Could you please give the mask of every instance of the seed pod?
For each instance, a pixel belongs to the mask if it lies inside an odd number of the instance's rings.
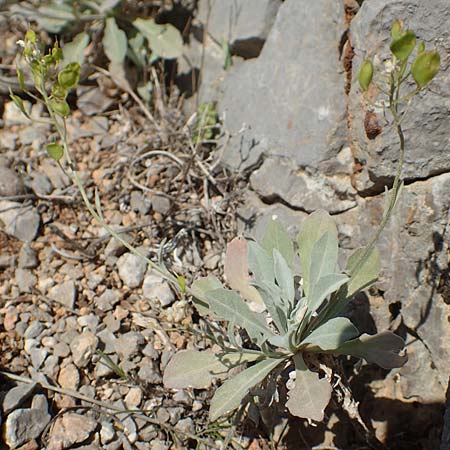
[[[80,74],[80,67],[78,63],[69,63],[58,75],[58,81],[61,86],[66,89],[70,89],[76,86],[79,80]]]
[[[392,41],[396,40],[401,37],[403,30],[403,26],[402,22],[398,19],[394,21],[391,29],[391,33]]]
[[[362,64],[359,71],[358,76],[358,80],[362,90],[365,92],[368,88],[372,80],[373,76],[373,66],[371,61],[369,60],[365,60]]]
[[[65,101],[60,101],[56,99],[52,99],[51,101],[50,99],[50,107],[52,108],[54,112],[63,117],[67,117],[70,113],[70,108],[67,102]]]
[[[419,54],[414,61],[411,66],[411,73],[417,85],[421,88],[431,81],[438,72],[440,68],[440,57],[436,50],[432,51],[425,51]]]
[[[47,144],[46,148],[47,152],[51,158],[58,162],[63,156],[64,152],[63,146],[57,143],[49,143],[51,144]]]
[[[393,54],[401,61],[405,61],[410,55],[415,48],[416,40],[415,34],[411,31],[407,30],[399,37],[391,42],[390,49]]]

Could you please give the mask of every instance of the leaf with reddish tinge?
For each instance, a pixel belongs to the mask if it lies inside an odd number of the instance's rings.
[[[231,288],[240,292],[243,298],[260,306],[264,304],[260,294],[254,286],[250,285],[251,277],[250,279],[248,264],[248,248],[247,241],[242,237],[235,237],[227,246],[224,268],[224,273],[228,283]]]
[[[294,388],[289,391],[289,399],[286,404],[291,414],[302,418],[306,418],[320,422],[324,417],[324,411],[330,400],[332,392],[332,388],[328,380],[324,378],[319,378],[318,374],[309,370],[306,365],[301,354],[297,354],[294,359],[296,370],[296,378]]]

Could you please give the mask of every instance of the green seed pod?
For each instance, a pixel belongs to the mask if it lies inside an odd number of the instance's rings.
[[[58,100],[60,101],[64,101],[66,98],[68,93],[67,89],[66,89],[59,84],[60,83],[55,83],[53,87],[52,88],[52,96]]]
[[[19,84],[21,88],[24,92],[27,92],[27,89],[24,78],[24,74],[22,70],[20,68],[16,67],[17,76]]]
[[[407,30],[398,38],[392,41],[390,48],[391,52],[394,54],[396,58],[402,61],[406,60],[410,55],[415,48],[416,40],[415,34],[411,31]]]
[[[70,113],[70,108],[67,102],[66,101],[62,101],[55,99],[51,99],[50,102],[50,106],[55,113],[63,117],[67,117]]]
[[[61,86],[66,89],[70,89],[76,86],[79,80],[80,74],[80,67],[78,63],[69,63],[58,75],[58,81]]]
[[[411,73],[415,81],[420,89],[433,79],[440,69],[440,57],[436,50],[433,51],[424,51],[418,55],[414,61],[411,66]]]
[[[51,158],[58,162],[60,161],[64,154],[64,151],[63,146],[57,143],[49,143],[51,144],[47,144],[46,148],[47,152]]]
[[[394,41],[401,37],[403,30],[403,26],[402,22],[398,19],[394,21],[391,29],[391,33],[392,41]]]
[[[361,88],[364,92],[367,91],[373,77],[373,65],[371,61],[369,60],[365,60],[362,64],[359,71],[358,76],[358,80],[361,87]]]

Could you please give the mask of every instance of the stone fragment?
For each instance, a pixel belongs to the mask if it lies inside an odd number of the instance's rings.
[[[175,428],[183,432],[188,433],[194,434],[195,432],[195,426],[193,420],[189,417],[184,419],[179,420],[175,426]]]
[[[25,187],[22,179],[17,172],[10,168],[5,166],[0,165],[0,197],[4,197],[17,196],[25,193]]]
[[[71,182],[70,178],[66,175],[56,163],[56,162],[50,159],[51,158],[47,158],[42,161],[40,165],[40,169],[50,181],[54,189],[63,189],[69,186]]]
[[[114,438],[116,434],[115,431],[113,424],[109,422],[102,422],[101,426],[100,435],[101,443],[104,445],[109,444]]]
[[[120,301],[120,297],[119,293],[115,290],[111,289],[106,289],[100,296],[95,299],[95,303],[97,308],[104,312],[112,310],[115,305]]]
[[[89,364],[90,360],[96,349],[98,344],[98,339],[93,333],[88,331],[84,331],[83,333],[75,337],[70,343],[70,347],[72,354],[74,364],[78,367],[81,368],[85,367]]]
[[[18,259],[18,266],[23,269],[29,269],[36,268],[38,264],[38,261],[36,253],[30,246],[27,242],[21,248]]]
[[[56,285],[49,289],[48,296],[53,300],[66,307],[70,309],[74,308],[77,295],[77,285],[73,281],[69,280],[61,284]]]
[[[143,192],[134,190],[130,195],[130,206],[134,211],[139,212],[143,215],[148,214],[152,206],[152,204],[150,200]]]
[[[50,450],[60,450],[73,448],[74,445],[84,443],[93,434],[97,427],[97,421],[88,416],[72,413],[68,413],[60,417],[56,420],[52,430],[47,448]]]
[[[58,378],[58,382],[61,387],[70,389],[75,390],[78,388],[80,381],[80,376],[79,372],[77,368],[74,364],[68,364],[60,370]]]
[[[278,0],[222,0],[210,2],[206,0],[200,0],[196,17],[204,26],[208,25],[208,31],[214,39],[216,43],[227,42],[230,46],[230,50],[232,54],[247,58],[253,58],[258,56],[270,30],[275,20],[278,9],[282,2]]]
[[[30,354],[32,365],[36,370],[39,370],[46,358],[48,354],[48,352],[45,348],[34,347],[30,349]]]
[[[142,390],[138,387],[132,387],[127,394],[124,399],[124,401],[126,405],[129,409],[138,407],[142,401],[143,395]]]
[[[441,445],[440,450],[450,450],[450,381],[447,389],[447,393],[446,406],[444,418],[444,424],[441,441]]]
[[[51,419],[51,417],[45,410],[45,412],[40,409],[30,408],[32,409],[16,409],[9,414],[5,422],[3,430],[3,435],[5,443],[11,448],[16,448],[28,441],[38,438]]]
[[[20,383],[14,387],[8,390],[5,395],[2,401],[2,411],[5,416],[15,409],[23,404],[34,392],[36,388],[36,383],[27,384],[29,383]]]
[[[286,160],[294,167],[317,167],[318,163],[334,159],[346,142],[346,113],[345,76],[338,49],[345,27],[343,3],[332,0],[316,0],[306,5],[303,1],[285,0],[280,7],[275,21],[259,57],[232,68],[228,71],[223,86],[223,92],[218,104],[219,114],[225,113],[224,126],[231,135],[223,155],[223,163],[235,169],[244,169],[255,165],[262,155],[275,155]]]
[[[299,209],[309,212],[313,212],[319,207],[326,210],[332,214],[341,213],[358,205],[355,198],[356,192],[352,186],[349,177],[340,175],[327,176],[315,170],[301,170],[285,159],[273,157],[267,157],[261,167],[253,172],[250,180],[253,188],[261,198],[269,202],[281,201],[294,209]]]
[[[137,288],[142,284],[147,267],[147,263],[141,258],[135,255],[130,253],[126,253],[118,259],[117,264],[119,271],[119,275],[122,281],[130,288]]]
[[[108,257],[113,256],[118,257],[122,255],[127,250],[125,246],[120,241],[113,237],[111,237],[106,247],[105,248],[104,253],[105,257]],[[125,241],[127,242],[131,242],[132,238],[128,233],[120,233],[120,237]]]
[[[30,323],[30,324],[25,331],[23,337],[26,339],[32,338],[36,338],[41,334],[44,329],[44,326],[41,321],[35,320]]]
[[[29,206],[25,206],[19,203],[7,201],[0,201],[0,226],[3,222],[5,232],[17,238],[22,241],[27,242],[33,241],[38,234],[41,222],[41,218],[36,208]]]
[[[350,32],[351,42],[355,55],[352,62],[353,68],[358,69],[363,61],[369,54],[376,54],[375,71],[384,71],[384,62],[390,54],[389,45],[393,18],[401,18],[420,40],[425,42],[427,49],[433,49],[436,39],[445,39],[437,46],[442,58],[448,51],[447,32],[447,21],[449,13],[447,0],[431,0],[423,2],[376,0],[363,3],[359,11],[351,23]],[[403,122],[406,138],[407,157],[402,172],[403,178],[407,180],[423,179],[436,174],[450,171],[450,160],[448,156],[448,137],[450,133],[450,123],[448,119],[448,101],[446,94],[450,80],[450,68],[441,64],[441,70],[431,83],[431,88],[423,91],[418,98],[413,100],[413,104]],[[366,134],[364,123],[367,110],[365,101],[361,101],[361,92],[356,79],[358,70],[353,70],[352,88],[349,96],[350,138],[357,152],[356,156],[364,164],[364,170],[357,174],[355,180],[357,189],[364,192],[381,192],[387,179],[393,179],[397,170],[398,150],[398,137],[393,126],[385,125],[381,108],[375,111],[382,126],[382,132],[375,139],[369,139]]]
[[[172,203],[170,199],[162,195],[161,195],[156,194],[152,196],[151,203],[153,211],[159,213],[163,215],[167,214],[170,210]]]
[[[130,331],[119,336],[114,344],[116,353],[117,353],[121,360],[126,360],[137,354],[139,350],[145,342],[142,334],[136,332]]]
[[[145,298],[152,299],[156,299],[160,302],[163,307],[168,306],[174,302],[175,296],[167,281],[162,278],[161,276],[154,273],[151,273],[145,277],[143,285],[143,294]]]
[[[47,176],[43,173],[36,171],[31,174],[31,178],[30,187],[36,194],[41,195],[48,195],[52,193],[53,189],[52,184]]]
[[[23,293],[31,293],[33,288],[37,285],[37,278],[30,270],[19,268],[17,268],[15,272],[15,280],[20,292]]]

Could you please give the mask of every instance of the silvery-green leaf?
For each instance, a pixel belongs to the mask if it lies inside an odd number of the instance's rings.
[[[327,275],[336,273],[338,254],[338,243],[337,236],[327,230],[314,244],[311,250],[310,260],[309,281],[310,290],[319,279]]]
[[[350,355],[357,357],[363,358],[368,362],[374,363],[386,369],[390,369],[403,366],[407,360],[407,355],[400,355],[399,352],[403,350],[405,344],[403,339],[399,336],[389,331],[386,331],[373,335],[364,334],[356,339],[346,342],[337,349],[335,353]]]
[[[135,36],[129,38],[128,41],[129,50],[130,50],[129,54],[130,58],[134,61],[137,66],[143,68],[147,63],[147,54],[148,52],[145,46],[145,38],[141,33],[137,32]]]
[[[124,31],[120,29],[117,25],[116,20],[112,17],[107,17],[106,22],[102,43],[103,43],[104,50],[106,55],[110,61],[121,64],[124,62],[127,51],[127,37]]]
[[[265,377],[283,361],[283,359],[277,359],[267,358],[246,369],[224,383],[215,393],[211,401],[211,405],[209,414],[211,422],[215,420],[227,413],[232,411],[240,406],[242,400],[254,386],[263,381]]]
[[[227,246],[224,267],[224,273],[229,286],[233,289],[238,291],[245,299],[258,305],[263,305],[263,301],[259,293],[254,286],[251,285],[248,263],[248,250],[247,241],[242,237],[235,237]]]
[[[69,6],[62,4],[58,5],[54,4],[50,6],[42,6],[38,8],[37,13],[32,19],[37,21],[39,26],[51,33],[58,33],[70,22],[76,19],[71,8]]]
[[[302,222],[300,231],[297,238],[299,248],[299,252],[303,281],[303,288],[306,296],[309,293],[310,277],[311,255],[313,247],[318,240],[328,231],[337,241],[337,229],[334,221],[326,211],[318,210],[310,215],[309,217]]]
[[[281,293],[279,287],[273,283],[267,282],[256,282],[254,283],[258,288],[260,293],[268,312],[272,318],[279,332],[283,333],[287,331],[287,321],[286,314],[283,312],[286,308],[281,298]]]
[[[313,312],[317,310],[328,296],[339,289],[343,285],[350,279],[344,274],[338,274],[332,273],[323,276],[312,284],[311,283],[310,290],[308,298],[307,296],[308,311]]]
[[[60,64],[62,69],[66,66],[71,63],[76,62],[82,66],[84,62],[85,58],[84,51],[89,43],[90,39],[89,34],[83,31],[75,36],[71,42],[64,44],[63,53],[63,58]]]
[[[138,18],[132,24],[146,37],[151,51],[162,58],[171,59],[181,56],[183,52],[183,41],[180,32],[172,24],[158,24],[152,19],[146,19]]]
[[[324,411],[330,400],[332,392],[332,388],[329,382],[326,378],[319,378],[318,374],[309,370],[305,364],[301,354],[299,352],[294,358],[296,370],[296,378],[294,388],[289,391],[288,395],[289,399],[286,403],[287,407],[292,414],[298,417],[314,420],[319,422],[323,420],[324,416]]]
[[[250,310],[248,306],[240,296],[236,292],[224,289],[215,289],[217,290],[205,292],[205,298],[212,312],[218,317],[224,320],[232,321],[237,325],[245,329],[251,338],[260,344],[269,338],[273,333],[266,325],[263,318]]]
[[[349,319],[342,317],[338,317],[329,320],[325,323],[312,331],[302,342],[302,344],[309,344],[314,345],[325,351],[337,349],[339,347],[345,342],[355,338],[359,333],[358,329],[353,325]]]
[[[148,82],[143,84],[139,84],[136,89],[139,95],[145,102],[149,103],[152,97],[153,90],[154,84],[150,79]]]
[[[278,218],[272,217],[268,222],[262,242],[262,247],[266,250],[269,255],[272,255],[274,249],[278,250],[284,258],[290,267],[292,264],[294,253],[293,243],[289,235]]]
[[[253,275],[256,281],[273,282],[274,278],[274,265],[271,252],[270,255],[267,251],[254,241],[248,241],[248,262],[249,268]]]
[[[226,378],[230,369],[241,364],[255,361],[262,357],[256,353],[235,353],[221,354],[215,353],[209,350],[202,351],[192,350],[184,350],[176,353],[169,361],[164,371],[163,382],[165,387],[178,389],[187,388],[205,389],[209,387],[213,379],[222,379]]]
[[[201,314],[209,314],[210,312],[208,304],[206,297],[206,293],[217,289],[224,288],[218,278],[211,274],[206,277],[202,277],[195,280],[192,285],[191,289],[195,296],[194,300],[194,304]]]
[[[284,258],[278,250],[274,248],[273,254],[275,278],[279,287],[284,294],[290,305],[292,307],[294,303],[295,294],[294,281],[294,276],[289,266]]]
[[[360,248],[351,254],[347,262],[346,272],[350,274],[351,278],[348,284],[348,288],[347,297],[351,298],[356,294],[364,289],[376,281],[379,275],[380,267],[380,257],[377,248],[373,248],[368,258],[362,266],[358,264],[358,262],[366,250],[365,248]],[[355,272],[355,276],[351,276],[354,274]]]

